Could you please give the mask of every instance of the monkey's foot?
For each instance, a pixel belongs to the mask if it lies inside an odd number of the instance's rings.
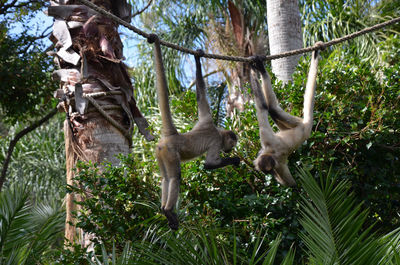
[[[174,230],[178,230],[179,224],[178,215],[171,210],[163,210],[163,212],[166,217],[168,221],[168,226],[169,224],[170,229]]]

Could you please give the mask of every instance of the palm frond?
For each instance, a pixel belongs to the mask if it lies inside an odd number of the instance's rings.
[[[266,232],[262,230],[257,234],[253,242],[248,244],[245,248],[239,246],[237,239],[235,228],[229,229],[204,228],[199,225],[194,227],[185,227],[177,233],[172,233],[164,234],[157,244],[146,242],[136,243],[134,247],[134,252],[136,256],[140,252],[140,262],[146,261],[146,264],[243,264],[248,264],[253,265],[257,264],[270,265],[275,263],[275,259],[281,240],[281,234],[268,245],[267,241]],[[294,256],[294,250],[290,249],[282,264],[293,264]]]
[[[302,217],[300,221],[306,231],[300,235],[307,247],[311,264],[378,264],[379,260],[383,254],[383,249],[378,242],[373,234],[370,233],[371,227],[363,231],[362,227],[369,211],[361,209],[361,204],[356,204],[354,196],[350,191],[350,183],[347,181],[341,181],[337,183],[335,177],[329,175],[325,179],[321,179],[321,184],[319,185],[309,172],[300,169],[300,176],[302,185],[308,196],[302,196],[301,211]]]
[[[17,248],[25,243],[27,233],[26,229],[29,218],[29,212],[31,209],[28,200],[29,193],[22,186],[11,186],[11,187],[3,190],[0,194],[0,256],[7,256],[13,252],[13,249]]]
[[[0,255],[2,258],[0,261],[6,264],[39,264],[44,255],[51,251],[57,240],[62,238],[61,233],[63,229],[65,217],[61,207],[54,207],[44,203],[34,207],[29,201],[29,192],[23,187],[14,185],[3,190],[0,194]]]
[[[43,253],[47,251],[51,245],[48,243],[55,242],[62,237],[62,232],[64,228],[65,216],[64,212],[60,206],[52,206],[48,204],[42,203],[33,208],[28,221],[30,225],[30,229],[29,230],[31,238],[27,247],[27,256],[26,260],[33,261],[39,261],[43,254]]]
[[[344,5],[342,1],[328,1],[313,0],[307,1],[302,5],[303,11],[302,18],[304,22],[303,29],[303,40],[305,46],[312,45],[318,41],[322,41],[326,42],[336,38],[339,38],[373,25],[379,23],[392,19],[398,16],[397,1],[390,0],[386,1],[364,1],[360,0],[350,1],[346,1]],[[399,26],[393,26],[384,29],[360,36],[348,43],[332,47],[332,49],[342,50],[344,46],[364,61],[369,62],[374,67],[387,64],[384,59],[384,52],[389,52],[392,48],[390,42],[386,42],[394,35],[398,34]],[[354,47],[354,50],[348,48]]]
[[[383,250],[385,253],[384,257],[381,260],[379,264],[400,264],[400,228],[398,228],[380,238],[380,242],[382,245]]]

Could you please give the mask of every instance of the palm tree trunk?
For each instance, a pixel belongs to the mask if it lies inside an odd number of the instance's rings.
[[[67,171],[67,185],[73,185],[74,168],[77,160],[90,161],[97,164],[107,160],[116,166],[120,161],[116,158],[116,154],[129,154],[131,145],[132,129],[135,122],[148,141],[153,137],[146,131],[147,123],[137,108],[133,95],[133,88],[125,66],[122,62],[122,44],[117,30],[118,25],[111,20],[100,15],[77,1],[51,1],[51,5],[48,10],[48,15],[55,18],[51,39],[56,46],[55,61],[59,69],[53,73],[53,78],[60,80],[60,87],[55,94],[62,101],[59,105],[66,113],[66,119],[64,128],[66,149]],[[92,0],[95,4],[104,8],[125,20],[130,22],[131,8],[124,0],[115,1],[106,0]],[[65,237],[72,242],[76,234],[71,213],[74,209],[74,194],[70,193],[66,199],[66,207],[67,215]]]
[[[301,23],[298,0],[267,0],[267,17],[270,53],[272,55],[295,49],[302,48],[303,44],[302,42]],[[271,62],[272,66],[272,70],[279,80],[282,80],[285,84],[292,79],[292,75],[301,55],[296,55],[294,56],[278,59]]]

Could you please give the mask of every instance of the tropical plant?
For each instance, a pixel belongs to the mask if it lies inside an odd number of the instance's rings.
[[[268,40],[270,52],[271,55],[274,55],[293,50],[302,48],[303,43],[302,38],[302,33],[299,6],[299,0],[266,0],[267,7],[268,35]],[[292,80],[292,75],[297,65],[301,55],[296,55],[271,61],[272,71],[280,81],[281,80],[284,84]]]
[[[351,192],[351,183],[347,180],[343,180],[337,183],[336,178],[330,175],[326,177],[320,177],[320,183],[319,185],[310,173],[300,169],[301,174],[299,174],[304,189],[307,196],[303,195],[300,209],[302,217],[300,221],[305,231],[300,234],[307,248],[308,264],[394,264],[398,256],[397,252],[400,247],[400,228],[380,238],[376,233],[371,233],[374,225],[364,227],[366,219],[368,215],[368,210],[363,208],[361,203],[357,203],[353,192]]]
[[[153,179],[149,179],[146,175],[140,174],[139,167],[140,163],[130,157],[121,158],[121,167],[114,167],[109,164],[104,165],[102,172],[94,165],[79,163],[78,168],[79,170],[75,179],[79,185],[75,186],[70,186],[71,191],[79,195],[80,201],[77,202],[81,207],[77,216],[77,227],[82,228],[86,232],[95,234],[94,242],[102,241],[108,249],[113,245],[117,247],[118,251],[122,250],[126,240],[136,240],[142,237],[148,228],[160,223],[161,215],[157,214],[159,206],[158,186]]]
[[[97,255],[89,254],[83,254],[88,264],[94,265],[107,264],[113,265],[126,264],[191,264],[195,265],[200,264],[247,264],[251,265],[260,264],[264,265],[271,264],[279,264],[276,262],[277,253],[281,239],[280,234],[275,240],[267,241],[265,237],[265,233],[261,230],[251,243],[247,244],[241,249],[234,228],[224,230],[212,228],[205,229],[198,225],[194,228],[185,227],[183,233],[164,233],[160,235],[150,235],[145,240],[132,243],[126,243],[122,253],[118,253],[114,245],[109,254],[104,244],[100,244],[100,249],[101,254]],[[295,251],[291,248],[280,264],[285,265],[293,264],[295,255]]]
[[[30,202],[30,192],[22,186],[13,185],[3,190],[0,194],[0,264],[41,264],[49,257],[56,246],[63,245],[61,240],[65,217],[64,212],[58,203],[53,202],[39,203],[35,205]]]
[[[0,80],[3,80],[0,84],[0,106],[2,122],[8,122],[13,124],[18,121],[26,121],[37,115],[41,115],[55,106],[52,97],[52,93],[56,88],[55,84],[51,79],[51,75],[48,71],[52,68],[52,60],[42,51],[47,48],[45,44],[50,33],[49,28],[43,28],[43,22],[38,19],[32,19],[45,8],[46,4],[44,0],[32,1],[21,0],[17,1],[0,1]]]
[[[312,45],[319,41],[327,41],[347,35],[354,32],[373,25],[400,16],[400,5],[398,1],[394,0],[385,0],[375,1],[371,0],[331,1],[309,0],[302,0],[300,5],[302,8],[303,34],[303,39],[305,46]],[[389,51],[393,48],[387,40],[394,36],[398,35],[400,31],[399,24],[358,37],[345,44],[333,47],[333,49],[342,49],[344,45],[352,54],[373,66],[389,65],[383,57],[384,53]]]
[[[25,136],[16,145],[12,155],[7,176],[7,180],[5,186],[15,183],[25,183],[33,196],[37,199],[48,199],[61,201],[64,197],[66,193],[65,182],[65,167],[64,142],[62,128],[62,121],[63,117],[59,116],[50,120],[48,124],[43,125],[38,129]],[[13,138],[16,133],[22,129],[24,125],[20,123],[17,123],[9,128],[9,135],[4,138],[0,138],[0,161],[3,162],[6,157],[8,148],[9,140]]]
[[[312,265],[341,264],[369,265],[382,264],[398,264],[400,245],[400,228],[382,236],[372,232],[372,226],[365,227],[365,222],[368,210],[362,208],[362,204],[356,202],[354,194],[350,191],[351,185],[347,179],[339,181],[331,174],[320,178],[319,182],[306,170],[300,169],[298,175],[301,180],[301,185],[304,190],[300,204],[301,217],[300,221],[304,230],[300,234],[306,249],[305,255],[295,259],[295,251],[292,247],[283,257],[278,255],[278,252],[285,252],[279,246],[282,238],[279,234],[276,239],[271,241],[267,239],[268,230],[259,229],[256,235],[248,242],[240,242],[240,230],[233,227],[225,229],[205,228],[198,224],[194,226],[183,225],[180,231],[166,233],[162,231],[149,229],[143,240],[126,243],[122,253],[117,251],[114,244],[109,254],[104,244],[100,246],[101,254],[87,259],[89,263],[94,265],[103,264],[261,264],[265,265],[280,264],[308,264]]]
[[[61,83],[63,90],[58,90],[55,95],[58,99],[63,100],[63,110],[67,112],[67,117],[64,128],[66,150],[67,184],[73,185],[73,170],[78,160],[97,163],[107,161],[116,165],[120,161],[115,157],[121,153],[127,155],[130,151],[132,140],[133,127],[137,126],[148,141],[154,138],[147,129],[148,124],[138,108],[134,98],[132,83],[127,71],[127,67],[122,63],[123,57],[123,47],[118,30],[117,23],[111,22],[106,16],[93,13],[93,9],[87,6],[91,2],[81,3],[79,12],[72,8],[73,2],[66,2],[61,4],[53,4],[53,8],[49,8],[48,15],[57,18],[54,22],[52,40],[58,53],[54,53],[59,70],[55,71],[54,75]],[[131,6],[125,1],[118,1],[114,2],[98,1],[96,4],[126,21],[131,21]],[[68,193],[66,199],[67,219],[65,233],[67,240],[73,241],[76,234],[72,218],[72,212],[75,208],[73,193]],[[67,25],[71,17],[76,17],[77,21],[85,22],[84,26],[69,27]]]

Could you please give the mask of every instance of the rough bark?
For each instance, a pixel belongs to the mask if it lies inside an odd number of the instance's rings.
[[[67,165],[67,185],[74,185],[74,169],[77,160],[90,161],[97,163],[108,161],[115,165],[119,164],[116,154],[129,154],[132,134],[134,122],[138,127],[140,132],[149,140],[154,139],[146,129],[148,124],[138,109],[133,96],[133,88],[125,66],[122,61],[122,43],[119,36],[117,24],[76,1],[70,0],[61,0],[57,1],[50,1],[51,5],[48,10],[48,15],[55,18],[51,39],[54,43],[57,51],[53,53],[58,70],[53,73],[53,77],[60,81],[60,88],[56,91],[55,96],[63,101],[59,105],[66,113],[66,119],[64,127]],[[123,0],[93,0],[92,2],[113,13],[128,22],[131,16],[131,7]],[[73,218],[71,212],[75,209],[74,200],[79,200],[71,193],[66,196],[66,207],[67,215],[65,235],[66,239],[72,242],[76,235]]]
[[[302,48],[303,44],[302,42],[301,23],[298,0],[267,0],[267,14],[268,32],[270,52],[271,55],[278,54],[290,50]],[[271,62],[272,66],[272,70],[279,80],[282,80],[285,84],[292,79],[292,75],[301,55],[296,55],[294,56],[278,59]]]
[[[265,37],[261,32],[257,32],[257,27],[247,18],[245,18],[243,9],[240,5],[235,5],[233,1],[228,1],[229,20],[230,20],[231,27],[226,27],[223,35],[218,38],[220,41],[219,46],[226,52],[232,52],[245,57],[257,54],[266,54],[265,43]],[[250,97],[244,88],[244,85],[250,81],[250,69],[247,63],[237,63],[231,70],[231,74],[226,76],[228,82],[229,94],[226,103],[227,116],[232,116],[234,108],[240,111],[244,111],[244,104],[250,100]],[[220,68],[232,68],[225,65]],[[222,31],[217,30],[217,35],[220,31],[222,34]],[[233,49],[228,46],[233,45]]]

